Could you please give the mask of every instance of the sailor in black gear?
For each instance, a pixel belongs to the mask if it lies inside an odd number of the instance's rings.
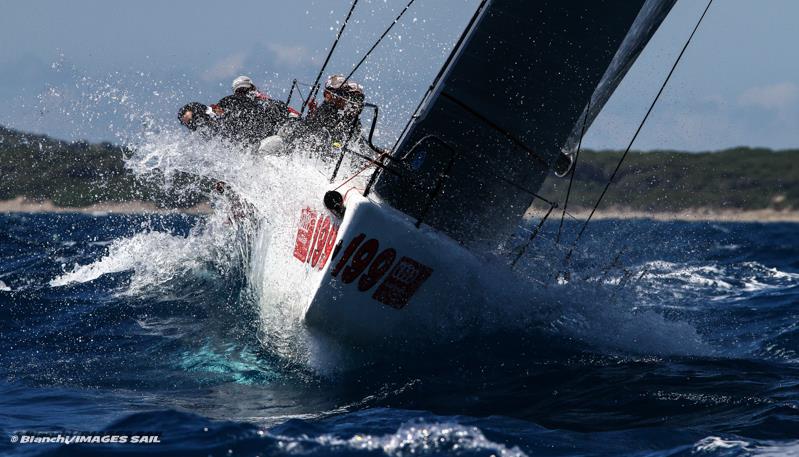
[[[259,92],[250,79],[244,75],[234,79],[233,86],[234,94],[223,98],[218,104],[223,114],[222,122],[224,135],[232,140],[256,144],[265,138],[276,134],[278,129],[289,119],[289,110],[284,102],[274,100]]]
[[[182,125],[193,131],[198,131],[204,135],[209,137],[219,134],[221,129],[220,120],[218,115],[213,108],[198,102],[192,102],[182,107],[178,112],[178,118]]]
[[[359,141],[362,128],[359,118],[364,106],[364,92],[362,86],[352,81],[347,81],[343,75],[333,75],[326,80],[324,94],[324,102],[310,112],[305,121],[306,128],[310,134],[323,134],[328,137],[332,143],[341,144],[351,138]]]

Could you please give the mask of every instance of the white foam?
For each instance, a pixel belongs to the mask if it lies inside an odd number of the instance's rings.
[[[224,182],[231,190],[225,192],[245,202],[249,215],[239,221],[239,236],[226,242],[215,241],[211,243],[221,249],[237,253],[236,258],[241,260],[250,290],[260,307],[261,328],[260,337],[264,346],[288,362],[321,367],[337,365],[336,343],[319,336],[312,337],[303,323],[304,309],[313,291],[306,287],[295,287],[303,278],[292,277],[289,269],[280,262],[292,260],[283,254],[292,250],[296,231],[296,220],[302,209],[314,202],[321,204],[321,198],[328,186],[330,173],[335,157],[323,158],[307,153],[300,148],[289,155],[277,156],[261,155],[222,141],[202,141],[184,132],[164,132],[145,136],[139,144],[131,145],[135,152],[125,165],[140,177],[170,187],[173,175],[186,173]],[[198,247],[192,239],[206,230],[199,226],[187,240],[177,242],[176,246],[160,246],[164,252],[176,251],[177,257],[181,256],[181,244],[187,244],[187,253]],[[350,154],[342,164],[338,180],[343,181],[356,169],[361,170],[363,163]],[[230,201],[225,205],[216,205],[212,219],[226,220],[230,214]],[[351,183],[362,183],[369,175],[364,173]],[[158,281],[154,271],[142,276]]]
[[[725,455],[733,455],[729,452],[734,452],[738,455],[770,457],[782,456],[783,457],[794,457],[799,456],[799,441],[782,441],[784,442],[771,441],[752,443],[738,439],[726,439],[716,436],[709,436],[697,442],[694,446],[694,453],[717,453],[721,452]]]
[[[50,281],[50,287],[60,287],[72,284],[91,282],[105,275],[128,271],[133,272],[129,285],[124,293],[135,294],[146,291],[158,291],[158,287],[183,274],[200,271],[209,263],[220,265],[230,265],[236,252],[229,249],[235,236],[235,228],[215,220],[216,223],[205,224],[194,230],[186,237],[158,231],[147,231],[113,241],[108,245],[106,254],[96,261],[83,265],[75,264],[69,271]]]
[[[451,453],[455,455],[462,453],[484,453],[501,457],[526,457],[525,453],[516,446],[509,446],[489,440],[478,427],[461,425],[456,423],[443,423],[410,422],[403,424],[394,434],[380,435],[358,434],[346,440],[327,433],[316,437],[302,436],[298,438],[275,435],[271,436],[278,440],[281,448],[288,452],[301,454],[306,450],[321,445],[333,451],[349,450],[368,451],[379,451],[388,456],[427,455],[438,455],[442,453]]]
[[[752,456],[767,457],[795,457],[799,456],[799,441],[790,441],[786,442],[776,442],[766,443],[755,446],[752,452]]]
[[[687,322],[668,319],[655,310],[639,307],[640,299],[632,290],[624,289],[620,290],[615,286],[585,282],[581,283],[573,281],[567,284],[552,286],[546,289],[547,297],[542,297],[539,292],[537,302],[556,303],[557,320],[553,321],[551,327],[561,334],[587,343],[592,346],[635,354],[678,355],[711,355],[714,351],[697,332],[694,326]]]
[[[786,272],[752,261],[730,264],[684,264],[661,261],[650,261],[643,266],[648,272],[646,282],[647,287],[654,286],[658,292],[669,291],[675,296],[680,297],[685,295],[711,297],[711,299],[745,299],[751,296],[753,292],[774,291],[794,287],[799,279],[799,274]]]
[[[709,436],[704,438],[694,445],[694,452],[714,452],[724,450],[738,449],[744,451],[750,451],[749,447],[750,443],[740,440],[726,440],[717,436]]]

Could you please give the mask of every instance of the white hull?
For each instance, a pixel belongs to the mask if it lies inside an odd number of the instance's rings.
[[[303,311],[304,322],[310,329],[320,331],[338,340],[360,344],[383,342],[432,341],[453,341],[464,335],[478,321],[485,322],[488,313],[500,318],[502,303],[509,299],[518,281],[509,269],[492,267],[450,238],[426,226],[415,228],[415,221],[395,209],[351,192],[348,199],[344,218],[340,221],[321,205],[306,208],[299,218],[293,252],[283,253],[292,260],[282,264],[295,270],[290,276],[303,278],[303,284],[297,286],[304,290],[307,304]]]

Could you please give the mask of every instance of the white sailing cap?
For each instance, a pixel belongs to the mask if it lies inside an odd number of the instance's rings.
[[[325,81],[325,89],[333,91],[339,91],[348,94],[363,94],[363,87],[354,81],[348,80],[342,75],[332,75]]]
[[[256,88],[252,81],[250,77],[242,75],[234,79],[232,83],[232,89],[235,93],[235,91],[241,88]]]

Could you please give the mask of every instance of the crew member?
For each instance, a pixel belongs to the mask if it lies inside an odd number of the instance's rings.
[[[222,112],[222,122],[225,135],[234,140],[256,144],[265,138],[276,134],[278,129],[289,119],[289,110],[285,103],[270,98],[259,91],[248,76],[239,76],[232,83],[233,94],[225,97],[219,101],[218,105]]]
[[[359,118],[364,106],[365,95],[361,85],[353,81],[347,81],[343,75],[332,75],[325,81],[324,102],[318,107],[312,105],[311,110],[305,121],[307,127],[311,133],[323,131],[329,135],[332,143],[342,144],[350,138],[359,139],[362,127]]]
[[[178,112],[178,118],[182,125],[193,131],[198,131],[204,135],[211,136],[219,134],[221,129],[221,124],[220,117],[221,111],[217,108],[211,105],[210,107],[198,102],[192,102],[182,107]]]

